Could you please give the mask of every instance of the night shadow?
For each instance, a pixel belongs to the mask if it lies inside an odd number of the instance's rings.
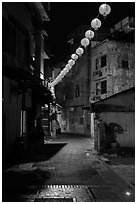
[[[60,151],[67,143],[47,143],[49,144],[45,144],[38,146],[37,146],[32,150],[22,154],[21,155],[17,153],[15,155],[11,155],[3,165],[4,170],[5,169],[9,168],[14,165],[23,163],[32,162],[46,161],[48,160]]]
[[[116,133],[123,134],[124,130],[122,126],[120,124],[111,122],[111,123],[108,124],[108,126],[105,122],[105,128],[106,142],[110,142],[109,143],[117,141],[116,140]]]
[[[51,173],[49,168],[48,170],[48,165],[45,164],[44,166],[38,165],[33,164],[32,167],[24,168],[19,168],[17,163],[21,164],[29,162],[39,162],[48,160],[60,151],[67,143],[53,143],[51,144],[47,144],[37,147],[34,152],[30,152],[32,153],[28,155],[28,158],[24,158],[24,160],[20,161],[21,162],[15,160],[14,163],[12,162],[11,168],[9,168],[3,169],[2,176],[2,201],[5,202],[21,202],[25,201],[23,195],[36,195],[39,186],[46,184],[46,181],[52,177]],[[36,188],[31,188],[34,187]]]
[[[35,150],[35,151],[30,154],[28,158],[26,158],[27,162],[36,162],[41,161],[48,160],[60,151],[67,143],[52,143],[50,144],[51,143],[43,145],[36,149]]]
[[[38,188],[38,186],[40,186],[43,184],[45,184],[46,180],[50,178],[51,176],[50,172],[48,171],[43,170],[39,168],[33,168],[29,170],[12,170],[3,171],[2,182],[2,201],[5,202],[18,202],[23,201],[23,195],[32,195],[30,196],[36,195]]]
[[[115,129],[115,133],[116,132],[120,134],[123,134],[124,130],[122,126],[120,124],[111,122],[112,123],[108,123],[110,124],[108,125],[110,129],[114,131]]]

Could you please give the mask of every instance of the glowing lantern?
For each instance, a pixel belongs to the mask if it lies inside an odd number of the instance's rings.
[[[62,70],[59,75],[59,76],[64,77],[65,73],[63,70]]]
[[[64,67],[69,70],[73,67],[69,64],[68,64]]]
[[[94,32],[92,30],[88,30],[87,32],[86,30],[85,37],[88,38],[90,41],[94,36]]]
[[[65,66],[64,71],[66,73],[66,75],[69,71]]]
[[[73,59],[70,59],[68,62],[69,65],[72,66],[76,63],[75,62]]]
[[[89,39],[85,38],[84,37],[81,41],[81,45],[84,47],[87,47],[88,46],[90,42]]]
[[[72,53],[71,58],[76,61],[78,59],[78,55],[77,54],[73,54]]]
[[[95,30],[99,30],[97,29],[101,27],[101,21],[97,18],[96,18],[91,21],[91,25],[94,29]]]
[[[55,85],[60,81],[59,77],[57,78],[53,81],[54,85]]]
[[[84,53],[84,52],[83,48],[80,47],[76,49],[76,54],[80,56]]]
[[[105,18],[111,11],[111,7],[105,3],[106,4],[102,4],[99,8],[99,10],[100,14],[104,16]]]
[[[62,78],[62,75],[58,75],[56,79],[57,82],[61,80],[60,79]]]

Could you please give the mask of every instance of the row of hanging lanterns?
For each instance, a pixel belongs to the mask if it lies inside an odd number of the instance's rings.
[[[62,80],[62,79],[70,70],[75,64],[76,60],[84,53],[84,49],[82,48],[86,48],[90,43],[90,41],[93,37],[94,39],[95,34],[94,31],[93,31],[90,29],[85,32],[85,36],[81,41],[81,46],[76,49],[76,53],[72,54],[71,57],[71,58],[68,62],[65,67],[56,78],[50,85],[50,87],[51,87],[55,86],[58,82]],[[106,3],[102,4],[99,8],[99,12],[105,19],[106,17],[111,11],[111,7],[107,4]],[[101,21],[97,18],[96,18],[91,21],[91,26],[95,31],[99,29],[101,26]]]

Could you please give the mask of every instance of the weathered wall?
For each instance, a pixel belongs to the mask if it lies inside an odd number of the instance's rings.
[[[117,130],[116,133],[116,140],[120,145],[121,146],[130,147],[134,147],[135,145],[135,113],[133,112],[103,112],[105,113],[101,113],[100,116],[103,122],[106,123],[107,127],[111,123],[115,124],[116,127],[120,127],[120,130]]]
[[[108,59],[108,74],[109,76],[107,77],[108,83],[108,96],[125,90],[131,88],[135,86],[135,50],[134,45],[133,43],[119,42],[113,42],[109,41],[108,46],[108,54],[109,52]],[[128,61],[128,67],[123,67],[122,64],[122,60],[127,61]]]
[[[92,58],[91,63],[92,70],[91,77],[91,87],[90,96],[93,101],[99,100],[101,98],[103,99],[117,93],[133,87],[135,86],[135,50],[134,43],[121,42],[117,41],[113,41],[105,40],[105,41],[96,46],[96,47],[92,48],[91,55]],[[97,95],[96,91],[96,83],[100,83],[105,80],[107,80],[107,93],[101,94],[101,87],[100,87]],[[106,66],[102,67],[101,69],[100,65],[97,71],[96,69],[96,59],[99,59],[106,54],[107,59]],[[122,61],[128,61],[128,67],[123,67]]]

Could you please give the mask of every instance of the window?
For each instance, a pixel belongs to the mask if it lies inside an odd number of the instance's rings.
[[[97,84],[96,82],[96,95],[99,95],[100,93],[100,89],[101,89],[99,81]]]
[[[106,66],[107,64],[106,55],[105,55],[101,57],[101,68]]]
[[[98,70],[99,66],[99,59],[97,57],[96,62],[96,70]]]
[[[84,121],[84,118],[82,117],[80,117],[80,122],[79,120],[80,125],[83,125]]]
[[[118,66],[119,68],[128,69],[129,67],[129,57],[127,52],[122,52],[118,54]]]
[[[80,86],[78,85],[76,85],[75,90],[75,97],[79,97],[80,95]]]
[[[98,83],[96,83],[96,95],[98,95]]]
[[[122,68],[129,68],[128,60],[122,60]]]
[[[96,59],[95,63],[96,69],[97,70],[103,67],[107,66],[107,59],[106,55],[104,55]]]
[[[101,84],[101,94],[107,93],[107,81],[105,80],[106,81],[102,81]]]

